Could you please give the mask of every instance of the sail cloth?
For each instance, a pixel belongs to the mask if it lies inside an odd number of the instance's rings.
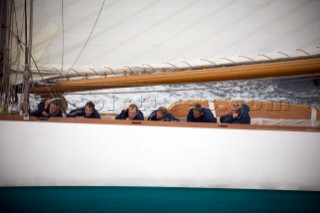
[[[34,81],[55,77],[61,77],[71,75],[107,75],[119,73],[152,72],[156,70],[167,70],[192,69],[205,66],[252,61],[271,60],[319,54],[320,38],[320,1],[314,0],[297,1],[287,0],[265,0],[257,1],[253,0],[225,1],[197,0],[138,0],[134,1],[126,0],[113,0],[109,1],[93,0],[89,2],[85,0],[67,0],[61,1],[41,0],[33,0],[32,25],[32,53],[31,68]],[[24,1],[14,0],[13,23],[12,33],[20,38],[12,37],[12,45],[10,49],[11,67],[13,71],[11,75],[11,84],[18,84],[22,82],[22,72],[24,68],[24,38],[20,36],[24,30]],[[20,46],[17,41],[23,42]]]

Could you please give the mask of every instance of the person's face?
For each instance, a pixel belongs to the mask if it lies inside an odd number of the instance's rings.
[[[58,106],[56,104],[52,103],[50,104],[49,113],[50,115],[54,115],[57,111],[58,110]]]
[[[158,111],[156,113],[156,117],[159,121],[160,120],[165,116],[163,114]]]
[[[132,120],[136,117],[137,113],[137,109],[135,108],[129,108],[128,111],[128,117],[131,121]]]
[[[230,110],[230,114],[235,118],[235,117],[239,116],[239,111],[238,113],[237,108],[232,106]]]
[[[90,117],[93,112],[93,109],[88,106],[86,106],[85,109],[85,117]]]
[[[203,115],[202,114],[200,111],[196,111],[194,110],[193,112],[194,118],[198,119],[199,118]]]

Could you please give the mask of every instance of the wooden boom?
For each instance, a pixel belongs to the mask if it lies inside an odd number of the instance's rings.
[[[291,76],[315,74],[320,74],[320,58],[314,58],[312,59],[303,59],[299,60],[278,62],[244,65],[197,70],[173,72],[127,76],[102,78],[96,79],[88,79],[68,81],[63,81],[55,85],[33,88],[28,91],[31,93],[46,93],[50,91],[61,92],[75,91],[92,90],[111,88],[131,87],[155,85],[174,84],[210,82],[233,80],[256,79],[270,77],[278,77]]]

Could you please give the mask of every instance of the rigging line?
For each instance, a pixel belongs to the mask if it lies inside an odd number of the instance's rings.
[[[26,8],[27,4],[27,0],[25,0],[25,7],[24,5],[25,10],[24,17],[25,15],[24,19],[25,23],[25,41],[26,45],[25,48],[28,49],[27,34],[27,25],[28,27],[27,22],[27,10]],[[28,62],[28,53],[29,52],[25,51],[25,66],[27,66]]]
[[[64,0],[61,0],[62,8],[62,44],[63,42],[62,47],[62,53],[61,62],[62,64],[61,68],[61,73],[60,71],[61,75],[63,71],[64,59],[64,50],[65,44],[64,25]]]
[[[71,25],[64,28],[64,33],[70,31],[76,27],[83,24],[83,23],[88,20],[93,16],[97,16],[95,15],[99,12],[99,8],[98,10],[96,10],[83,17],[80,17],[80,18],[76,20],[77,21],[71,24]],[[117,4],[122,0],[113,0],[112,2],[106,3],[103,9],[104,10],[108,9]],[[52,40],[56,37],[60,36],[61,33],[62,35],[62,31],[60,28],[59,31],[55,34],[48,37],[47,36],[47,40]],[[45,40],[41,42],[40,42],[35,45],[35,49],[36,48],[43,45],[45,42],[46,44],[46,40]],[[66,9],[65,6],[64,9]]]
[[[23,48],[22,44],[26,45],[25,44],[22,40],[21,40],[23,32],[23,25],[24,21],[22,19],[21,24],[22,22],[21,30],[21,34],[19,37],[19,32],[17,16],[17,12],[14,1],[12,1],[13,3],[14,12],[15,16],[15,20],[17,33],[16,35],[13,31],[13,30],[9,29],[9,31],[11,34],[12,35],[17,39],[17,44],[16,51],[13,51],[11,54],[11,56],[17,52],[18,52],[19,52],[19,53],[17,53],[17,58],[20,59],[20,50],[19,49],[20,46],[23,50]],[[22,18],[24,17],[24,13],[23,12]]]
[[[51,17],[55,16],[56,14],[60,13],[61,10],[60,7],[53,10],[50,10],[49,12],[42,16],[38,18],[34,21],[34,25],[36,26],[41,23],[42,23],[43,20],[47,20]],[[66,9],[76,4],[79,0],[72,0],[68,2],[64,5],[64,8]],[[44,4],[46,4],[45,2]]]
[[[91,40],[93,40],[104,35],[106,33],[110,31],[124,23],[132,18],[137,16],[143,12],[157,4],[163,0],[154,0],[154,1],[148,4],[142,8],[137,10],[125,17],[113,23],[108,27],[101,31],[96,33],[92,36]],[[86,40],[81,40],[81,41],[72,46],[65,51],[65,54],[67,54],[82,46],[84,41]],[[48,59],[48,64],[49,64],[58,58],[56,57],[60,55],[60,50],[57,54],[57,52],[53,52],[51,55],[51,57],[49,61]]]
[[[42,75],[39,69],[35,60],[30,51],[31,50],[28,50],[31,58],[36,67],[37,70],[40,76],[45,83],[45,80]],[[45,85],[49,92],[52,97],[54,98],[54,96],[51,91],[46,82]]]
[[[33,28],[33,1],[35,0],[30,0],[30,9],[29,24],[29,39],[28,48],[30,51],[28,52],[31,52],[32,44]],[[29,53],[28,60],[28,65],[30,68],[30,62],[31,60],[30,55]],[[31,77],[32,79],[32,74]]]
[[[268,27],[272,26],[273,24],[277,23],[282,19],[288,16],[311,3],[311,2],[315,0],[311,0],[307,1],[303,1],[302,4],[301,4],[290,10],[284,14],[282,14],[278,17],[271,16],[273,17],[270,18],[274,18],[267,22],[267,23],[260,26],[256,26],[258,27],[255,29],[252,28],[253,32],[249,32],[240,37],[236,40],[223,47],[218,50],[215,50],[216,53],[223,54],[224,51],[230,47],[235,48],[235,46],[240,44],[240,43],[256,34],[260,33]]]
[[[66,76],[73,67],[76,63],[80,57],[89,41],[94,30],[98,21],[104,5],[105,1],[106,0],[104,0],[101,7],[95,22],[93,27],[83,47],[75,61],[69,69],[67,73],[66,72]]]
[[[21,45],[24,45],[30,56],[33,62],[36,67],[37,71],[44,82],[45,80],[43,77],[42,73],[41,73],[39,68],[38,67],[36,62],[29,48],[26,48],[26,44],[25,43],[21,43]],[[45,84],[48,90],[52,96],[53,97],[54,97],[50,89],[47,84]],[[14,32],[10,31],[10,32],[13,36],[17,37],[17,36]],[[20,56],[19,59],[20,61]],[[18,73],[17,71],[16,73]],[[17,81],[17,78],[16,79]]]
[[[17,13],[15,5],[15,1],[12,1],[13,8],[14,12],[14,17],[17,33],[18,35],[19,33],[17,18]],[[20,51],[18,51],[20,49],[18,48],[23,46],[20,44],[20,40],[18,36],[17,38],[17,45],[16,50],[17,48],[17,55],[16,59],[12,62],[10,63],[16,63],[16,61],[18,61],[20,57]],[[13,28],[14,28],[12,25],[12,31],[13,33]],[[11,34],[11,29],[9,29],[10,31]],[[11,39],[12,41],[14,40],[12,39]]]
[[[224,27],[213,32],[205,36],[201,39],[193,43],[187,47],[170,57],[163,59],[163,61],[169,61],[175,59],[188,51],[208,40],[211,39],[219,34],[236,25],[243,21],[249,17],[265,8],[277,0],[271,0],[266,3],[254,9],[247,14],[240,17],[228,24]]]
[[[187,26],[183,28],[177,32],[164,39],[150,47],[145,50],[139,54],[137,54],[127,59],[125,62],[129,64],[131,63],[138,58],[140,58],[153,51],[157,48],[161,47],[164,43],[168,43],[169,41],[173,40],[178,36],[187,31],[191,30],[204,20],[216,16],[223,11],[228,7],[235,3],[235,1],[233,0],[231,1],[219,8],[204,16],[191,23]],[[120,66],[122,65],[117,65]]]
[[[111,49],[103,51],[97,55],[96,55],[88,60],[89,62],[90,63],[97,60],[98,59],[107,55],[108,55],[119,48],[125,45],[131,41],[146,33],[164,23],[180,13],[181,13],[193,5],[200,2],[197,0],[195,0],[187,4],[175,11],[174,11],[163,18],[153,23],[145,29],[142,30],[136,33],[132,36],[116,45],[114,45]]]

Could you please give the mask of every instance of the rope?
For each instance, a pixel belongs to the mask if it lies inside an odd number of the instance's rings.
[[[65,43],[64,26],[64,2],[65,1],[61,0],[62,6],[62,38],[63,36],[62,40],[63,44],[62,45],[62,52],[61,61],[62,65],[61,68],[61,72],[60,72],[62,75],[64,63],[64,49],[65,45],[64,41]]]
[[[92,36],[91,40],[95,39],[102,36],[106,33],[124,23],[130,19],[136,16],[137,16],[148,9],[156,4],[157,4],[163,0],[155,0],[146,6],[125,17],[118,21],[114,23],[110,26]],[[71,52],[80,47],[83,45],[84,40],[77,42],[77,43],[66,50],[65,49],[65,54],[67,54]],[[49,64],[58,58],[56,57],[60,55],[60,52],[57,53],[52,53],[51,56],[51,60],[48,60],[48,64]]]
[[[64,33],[70,31],[76,27],[80,25],[83,25],[84,22],[88,20],[93,16],[97,16],[95,15],[99,12],[99,8],[98,10],[96,10],[83,17],[79,17],[76,22],[72,23],[72,25],[65,27],[64,26]],[[35,45],[35,49],[36,48],[43,45],[45,42],[46,44],[46,40],[52,40],[57,37],[61,34],[63,33],[62,29],[59,29],[56,33],[50,36],[46,37],[47,39],[41,42],[37,43],[37,45]],[[112,0],[114,1],[110,2],[104,6],[103,10],[105,10],[115,5],[121,1],[122,0]],[[66,9],[66,6],[65,6],[67,3],[64,5],[64,9]]]
[[[80,57],[89,41],[94,30],[98,21],[104,5],[105,1],[106,0],[104,0],[101,7],[95,22],[93,27],[83,47],[75,61],[69,69],[69,70],[66,74],[66,76],[73,67],[76,63]]]

